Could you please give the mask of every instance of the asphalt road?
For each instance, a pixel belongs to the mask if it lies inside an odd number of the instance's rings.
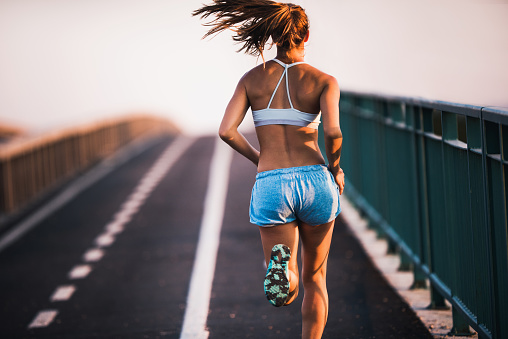
[[[60,208],[11,245],[0,252],[0,338],[180,338],[203,213],[215,140],[211,137],[197,138],[162,176],[150,183],[140,183],[174,138],[167,138],[115,169]],[[256,169],[248,161],[235,154],[231,165],[222,228],[206,324],[210,338],[299,338],[301,329],[300,306],[304,290],[291,306],[276,309],[267,302],[263,292],[264,266],[258,228],[248,222],[248,206]],[[410,308],[391,288],[372,264],[339,215],[337,220],[329,261],[328,284],[330,302],[329,319],[323,338],[431,338],[429,333]],[[146,189],[141,203],[135,204],[133,193],[143,184]]]

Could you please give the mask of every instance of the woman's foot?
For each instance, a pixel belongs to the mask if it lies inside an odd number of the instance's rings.
[[[265,294],[270,303],[277,307],[283,306],[288,298],[290,286],[288,276],[288,264],[291,254],[290,248],[282,244],[277,244],[272,249],[270,262],[266,274],[264,282],[264,288]]]
[[[288,306],[289,305],[297,298],[299,290],[299,286],[298,285],[292,290],[294,291],[289,292],[288,295],[286,302],[284,305],[284,306]]]

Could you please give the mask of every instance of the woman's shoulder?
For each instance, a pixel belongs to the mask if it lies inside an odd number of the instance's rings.
[[[303,67],[299,68],[301,72],[299,76],[301,80],[309,81],[322,88],[329,86],[338,87],[338,83],[335,77],[325,72],[324,72],[308,63],[299,65]],[[240,80],[244,85],[251,84],[258,84],[275,72],[280,72],[280,65],[270,59],[263,64],[255,66],[244,74]]]
[[[275,62],[267,61],[265,63],[256,66],[252,68],[244,74],[240,80],[244,85],[254,84],[258,84],[265,81],[270,75],[277,71],[277,67],[275,66]]]
[[[309,74],[310,74],[324,84],[332,84],[337,83],[337,82],[336,78],[332,75],[325,72],[309,64],[305,64],[307,65]]]
[[[269,60],[252,68],[244,74],[244,77],[250,78],[255,77],[265,76],[274,72],[274,71],[277,67],[273,61]]]
[[[332,75],[322,71],[319,69],[309,64],[305,64],[305,67],[301,67],[303,72],[301,78],[302,82],[310,85],[314,92],[323,93],[327,89],[332,89],[335,91],[339,90],[338,82],[336,78]]]

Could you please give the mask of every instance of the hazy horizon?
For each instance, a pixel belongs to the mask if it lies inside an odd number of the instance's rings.
[[[212,39],[200,40],[206,30],[199,19],[191,16],[191,12],[207,1],[113,0],[82,2],[57,0],[35,1],[2,0],[0,8],[0,121],[21,126],[33,131],[42,131],[128,113],[145,112],[168,117],[190,134],[214,134],[239,78],[248,70],[262,61],[237,52],[228,31]],[[503,1],[491,1],[486,4],[471,0],[422,3],[359,1],[294,1],[306,8],[311,24],[311,38],[307,46],[306,61],[335,76],[343,90],[425,98],[485,106],[508,106],[508,5]],[[274,54],[270,50],[265,58],[272,58]],[[252,126],[249,116],[246,127]]]

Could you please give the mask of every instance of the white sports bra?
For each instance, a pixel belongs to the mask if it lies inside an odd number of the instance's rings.
[[[288,68],[296,65],[306,63],[304,62],[298,62],[290,64],[286,64],[276,59],[272,59],[285,68],[273,93],[266,109],[252,111],[254,123],[256,127],[261,126],[275,124],[292,125],[312,128],[317,129],[320,122],[321,113],[317,114],[306,113],[294,108],[290,97],[288,79]],[[288,98],[291,107],[289,108],[280,109],[270,108],[270,106],[275,95],[284,76],[286,76],[286,86]]]

